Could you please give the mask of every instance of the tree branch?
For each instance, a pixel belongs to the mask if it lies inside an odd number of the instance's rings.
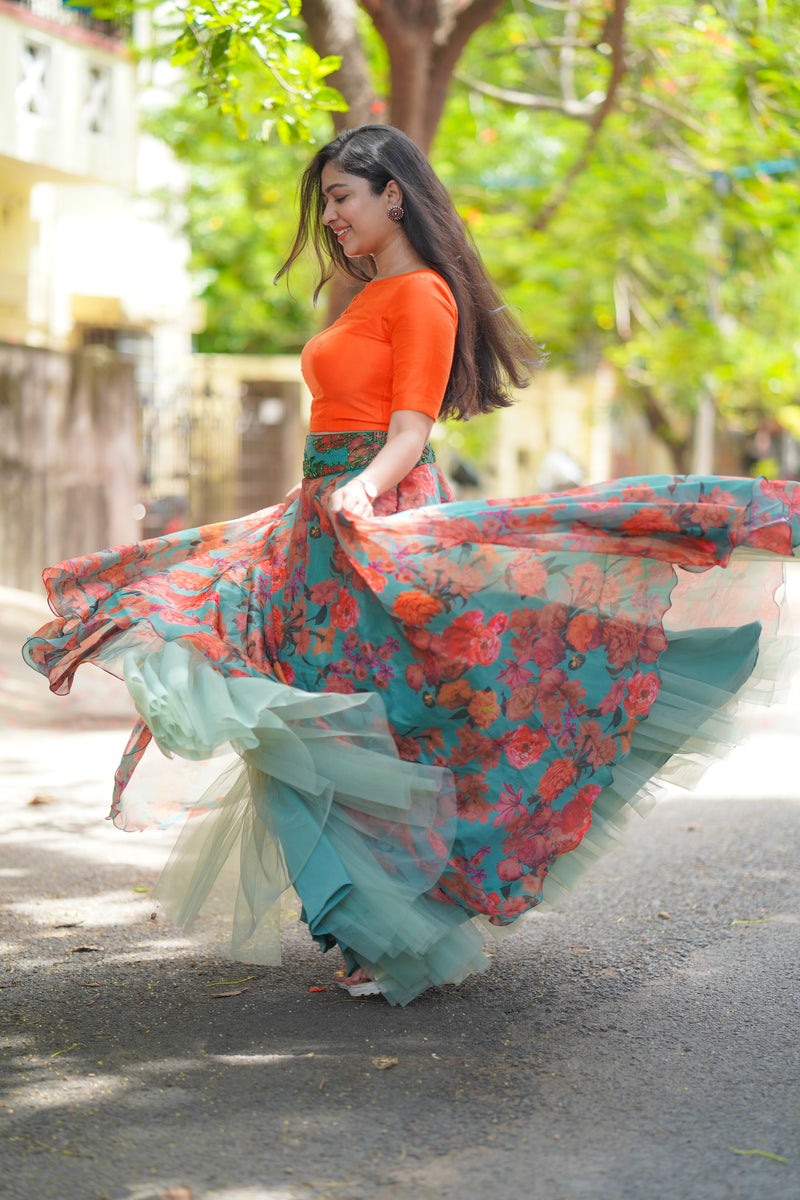
[[[571,100],[561,97],[554,97],[502,88],[477,80],[457,72],[454,77],[476,92],[488,96],[512,107],[559,112],[574,119],[591,122],[601,104],[585,100]]]
[[[628,0],[614,0],[614,7],[608,18],[603,38],[611,45],[611,73],[603,100],[590,120],[591,128],[581,152],[553,197],[542,209],[531,227],[537,231],[543,230],[552,219],[567,197],[576,178],[586,169],[598,140],[602,125],[613,109],[619,87],[626,72],[625,51],[625,28]]]
[[[491,19],[503,4],[505,0],[470,0],[460,8],[457,0],[451,0],[444,12],[434,39],[435,44],[431,64],[424,138],[422,144],[426,150],[430,147],[443,112],[450,84],[458,61],[472,35]]]

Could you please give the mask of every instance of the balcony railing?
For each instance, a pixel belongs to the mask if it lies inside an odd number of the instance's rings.
[[[9,2],[27,10],[35,16],[62,26],[80,27],[116,40],[126,40],[130,35],[131,25],[129,17],[122,16],[111,20],[99,19],[93,15],[91,7],[76,6],[61,0],[9,0]]]

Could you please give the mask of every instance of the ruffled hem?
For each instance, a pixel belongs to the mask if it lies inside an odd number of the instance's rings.
[[[207,815],[186,823],[155,891],[173,921],[189,930],[220,881],[228,888],[231,957],[253,963],[279,963],[279,899],[291,885],[300,894],[309,930],[325,948],[337,943],[373,974],[389,1002],[404,1004],[431,985],[458,981],[487,965],[480,938],[463,909],[434,901],[427,896],[451,853],[455,829],[455,791],[450,771],[400,760],[378,695],[314,694],[266,679],[224,677],[196,653],[176,642],[125,656],[125,682],[148,729],[164,753],[202,759],[229,742],[241,757],[243,766],[220,781],[193,806]],[[158,813],[139,811],[138,823],[149,824]],[[130,829],[118,812],[115,821]]]

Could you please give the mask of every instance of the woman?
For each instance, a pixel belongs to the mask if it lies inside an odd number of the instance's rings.
[[[653,775],[678,750],[698,761],[734,735],[723,709],[746,681],[768,673],[775,567],[798,543],[796,485],[737,479],[659,477],[619,481],[559,496],[456,505],[426,443],[436,416],[469,417],[509,402],[508,389],[522,382],[536,350],[500,304],[440,182],[409,138],[387,126],[365,126],[342,135],[318,153],[302,179],[300,227],[284,271],[311,240],[326,280],[337,266],[366,285],[337,323],[311,340],[302,358],[313,401],[303,480],[282,505],[233,522],[192,530],[62,564],[44,573],[57,619],[28,642],[25,656],[64,693],[78,664],[89,660],[123,675],[141,716],[117,775],[112,817],[124,829],[167,821],[175,814],[158,798],[139,803],[124,787],[151,736],[167,752],[199,759],[230,743],[241,757],[242,769],[192,805],[205,818],[187,823],[158,888],[170,915],[189,926],[218,878],[234,866],[232,954],[252,963],[276,961],[272,913],[282,890],[292,883],[303,902],[303,918],[323,950],[339,945],[346,961],[338,981],[355,995],[377,992],[403,1005],[431,984],[457,981],[487,965],[481,946],[489,927],[509,925],[602,848]]]

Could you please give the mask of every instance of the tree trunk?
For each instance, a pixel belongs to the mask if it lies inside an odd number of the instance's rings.
[[[312,47],[320,56],[335,55],[342,57],[342,66],[328,78],[350,104],[347,112],[332,114],[336,133],[367,123],[382,122],[388,114],[392,124],[406,132],[427,154],[435,137],[456,63],[473,33],[497,12],[504,0],[412,0],[363,0],[362,4],[387,48],[390,74],[390,93],[388,106],[376,95],[371,82],[364,48],[357,27],[357,5],[355,0],[303,0],[302,13]],[[337,276],[328,287],[328,324],[339,316],[358,289],[347,277]]]

